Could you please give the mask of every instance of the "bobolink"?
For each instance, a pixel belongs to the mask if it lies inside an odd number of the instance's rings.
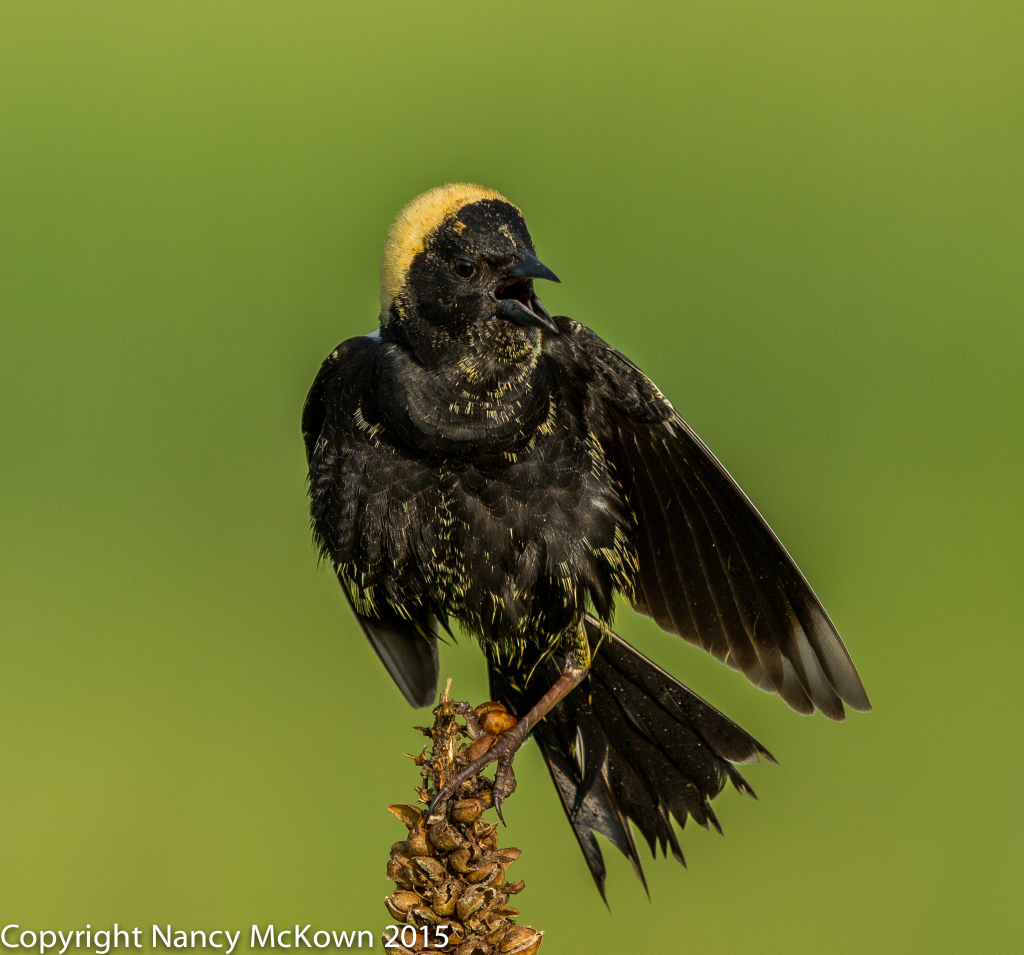
[[[593,831],[604,833],[643,875],[628,820],[632,819],[650,844],[683,859],[671,821],[719,825],[709,803],[730,779],[739,791],[751,791],[735,765],[771,755],[756,740],[614,634],[610,628],[616,593],[668,631],[700,646],[800,712],[844,718],[844,702],[859,711],[871,708],[859,676],[833,624],[786,550],[727,472],[642,371],[585,326],[547,313],[534,291],[534,279],[559,280],[538,258],[520,210],[493,190],[459,183],[426,192],[404,208],[389,231],[382,260],[380,329],[342,343],[324,361],[306,401],[301,424],[307,449],[313,533],[374,648],[408,701],[418,708],[433,702],[438,676],[437,635],[453,619],[478,640],[488,660],[491,696],[520,718],[466,774],[496,759],[496,804],[511,782],[511,756],[532,731],[601,893],[605,867]]]

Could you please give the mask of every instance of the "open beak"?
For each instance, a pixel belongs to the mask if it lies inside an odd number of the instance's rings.
[[[558,328],[534,292],[532,280],[536,278],[559,282],[557,276],[532,253],[521,249],[517,254],[517,262],[506,270],[491,296],[497,303],[497,315],[521,325],[542,328],[558,335]]]

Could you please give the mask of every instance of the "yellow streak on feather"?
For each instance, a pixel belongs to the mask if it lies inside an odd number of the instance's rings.
[[[381,270],[381,315],[383,323],[388,320],[390,307],[405,283],[409,269],[416,255],[423,250],[430,238],[449,216],[456,214],[467,204],[488,199],[495,199],[508,202],[499,192],[477,185],[462,183],[454,183],[435,188],[415,198],[402,209],[389,230],[384,249]]]

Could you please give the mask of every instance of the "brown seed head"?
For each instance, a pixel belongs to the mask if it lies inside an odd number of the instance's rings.
[[[491,780],[475,775],[461,784],[454,796],[427,817],[424,809],[400,803],[388,808],[409,829],[407,839],[393,844],[386,877],[397,884],[395,891],[384,901],[391,919],[417,929],[417,941],[410,950],[403,947],[389,949],[398,955],[428,951],[451,955],[535,955],[544,933],[513,923],[519,911],[509,904],[509,897],[522,891],[524,883],[506,881],[506,869],[519,858],[520,850],[513,847],[499,848],[497,826],[482,819],[483,812],[492,807]],[[489,733],[466,748],[459,742],[467,733],[458,721],[446,689],[435,712],[434,726],[430,729],[431,744],[420,762],[423,784],[417,791],[421,802],[427,806],[441,787],[470,761],[494,743],[495,735],[515,725],[515,720],[500,703],[483,704],[474,711]],[[448,944],[437,948],[439,926],[447,926]],[[424,947],[423,928],[431,941]]]

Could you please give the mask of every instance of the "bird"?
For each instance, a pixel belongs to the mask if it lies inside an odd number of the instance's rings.
[[[598,890],[605,897],[606,866],[594,833],[602,834],[626,856],[647,888],[631,822],[652,850],[685,862],[677,833],[689,818],[722,831],[710,802],[730,783],[743,794],[755,795],[737,767],[773,756],[759,741],[614,633],[616,596],[667,631],[703,649],[804,715],[819,711],[833,720],[871,708],[862,681],[836,628],[788,552],[728,472],[642,370],[586,326],[544,309],[534,281],[560,281],[539,258],[521,210],[501,194],[483,186],[457,182],[427,191],[403,207],[387,233],[381,262],[379,327],[339,344],[321,364],[302,411],[312,535],[323,559],[331,566],[363,631],[402,694],[416,709],[432,705],[439,676],[438,644],[455,620],[486,656],[491,697],[519,720],[447,788],[495,761],[495,807],[514,784],[512,758],[528,737],[535,739]]]

